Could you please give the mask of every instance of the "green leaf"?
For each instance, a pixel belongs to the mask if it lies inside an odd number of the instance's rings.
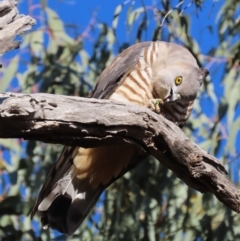
[[[0,211],[0,216],[7,215],[13,215],[17,214],[17,215],[22,213],[22,205],[20,196],[16,195],[17,196],[10,196],[6,198],[2,201],[1,200]]]
[[[57,43],[60,44],[64,44],[69,43],[67,44],[72,44],[73,42],[72,38],[67,35],[65,31],[63,22],[61,20],[56,12],[49,8],[46,8],[45,11],[47,15],[48,21],[48,25],[52,34],[52,36]]]
[[[8,87],[9,87],[12,80],[16,75],[18,69],[19,63],[19,56],[15,56],[11,61],[7,67],[8,68],[3,69],[2,74],[3,74],[3,78],[0,81],[0,92],[2,92],[6,91]]]
[[[115,10],[112,23],[112,27],[115,32],[116,29],[118,24],[119,18],[119,16],[122,10],[124,5],[122,4],[121,4],[117,6]]]

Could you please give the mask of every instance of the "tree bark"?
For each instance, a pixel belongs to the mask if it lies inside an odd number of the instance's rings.
[[[0,56],[9,51],[13,49],[19,48],[19,46],[21,42],[19,41],[14,41],[15,37],[20,34],[21,34],[28,30],[32,28],[33,25],[35,25],[36,21],[32,18],[30,16],[20,15],[19,14],[17,7],[16,8],[17,2],[14,0],[6,0],[0,2]]]
[[[2,93],[0,96],[0,138],[23,138],[27,140],[32,139],[42,141],[49,143],[58,143],[77,146],[88,147],[126,143],[130,145],[136,145],[145,153],[153,156],[170,169],[182,180],[191,187],[201,192],[211,192],[222,202],[231,209],[239,213],[240,195],[239,191],[226,177],[227,172],[218,160],[199,147],[194,143],[173,123],[167,120],[162,116],[155,113],[146,108],[107,100],[92,99],[46,94],[24,94]]]

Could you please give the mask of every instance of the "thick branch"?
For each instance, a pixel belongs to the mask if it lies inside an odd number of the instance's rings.
[[[87,99],[76,97],[63,96],[46,94],[31,94],[33,95],[4,93],[0,95],[0,138],[17,138],[32,139],[52,143],[58,143],[70,145],[77,145],[85,147],[91,147],[103,145],[110,145],[113,143],[123,143],[136,144],[146,153],[154,156],[164,165],[170,169],[181,179],[190,186],[202,192],[212,192],[222,202],[227,206],[236,212],[240,212],[239,207],[240,202],[239,198],[240,192],[225,176],[226,171],[216,158],[210,155],[191,141],[176,125],[167,120],[163,117],[147,109],[133,105],[127,105],[123,103],[113,102],[109,100]]]
[[[32,28],[33,24],[34,26],[36,22],[33,18],[29,17],[31,16],[19,15],[18,11],[16,7],[17,3],[15,0],[6,0],[0,2],[0,56],[5,53],[13,49],[19,48],[20,42],[16,42],[14,41],[15,37],[19,35]]]

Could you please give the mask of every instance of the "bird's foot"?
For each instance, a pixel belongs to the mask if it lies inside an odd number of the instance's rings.
[[[151,99],[148,101],[148,105],[147,107],[153,111],[159,114],[161,111],[160,105],[164,105],[162,104],[164,103],[162,99]]]

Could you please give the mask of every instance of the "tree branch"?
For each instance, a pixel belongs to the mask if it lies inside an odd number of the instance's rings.
[[[5,53],[13,49],[19,48],[20,43],[19,41],[15,42],[14,40],[16,36],[23,33],[28,30],[32,28],[33,24],[34,26],[36,22],[33,18],[29,17],[31,16],[19,15],[16,5],[18,3],[14,0],[6,0],[0,2],[0,56]]]
[[[226,171],[216,158],[210,155],[190,140],[176,125],[146,108],[107,100],[92,99],[46,94],[22,94],[2,93],[0,96],[0,138],[17,138],[32,139],[47,142],[86,147],[92,147],[126,142],[130,145],[138,145],[141,150],[147,154],[152,155],[156,158],[164,165],[170,169],[189,186],[201,192],[211,192],[222,202],[227,206],[236,212],[240,212],[239,207],[240,201],[239,199],[240,191],[225,177]]]

